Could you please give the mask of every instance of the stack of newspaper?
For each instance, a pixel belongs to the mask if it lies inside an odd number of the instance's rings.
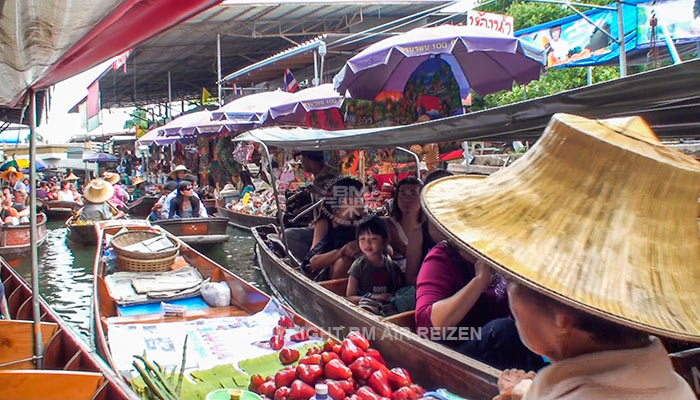
[[[126,246],[123,249],[128,251],[144,253],[155,253],[175,247],[174,243],[164,235],[159,235],[159,236]]]

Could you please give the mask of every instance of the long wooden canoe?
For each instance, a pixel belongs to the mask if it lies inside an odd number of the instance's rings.
[[[37,243],[33,244],[30,240],[30,226],[29,222],[16,225],[5,224],[0,227],[0,255],[8,259],[15,259],[25,254],[30,251],[31,247],[35,245],[40,246],[45,242],[47,233],[46,226],[47,216],[42,213],[37,213]]]
[[[43,206],[43,211],[49,219],[61,219],[69,217],[73,212],[78,210],[81,206],[76,203],[71,201],[51,200],[42,200],[41,202]]]
[[[40,298],[41,325],[42,339],[44,347],[43,370],[34,369],[32,331],[33,333],[31,288],[5,261],[0,259],[0,275],[5,288],[11,320],[0,320],[0,342],[3,349],[0,353],[0,399],[33,399],[37,400],[50,399],[97,399],[101,400],[122,399],[137,399],[129,387],[124,383],[44,301]]]
[[[150,212],[153,206],[158,200],[160,196],[145,196],[131,202],[127,204],[128,214],[137,217],[146,217]]]
[[[381,352],[389,364],[401,364],[413,372],[415,378],[449,390],[464,397],[476,399],[490,399],[498,393],[497,382],[500,371],[439,344],[412,333],[415,327],[413,311],[408,312],[385,318],[364,311],[344,297],[347,282],[347,278],[317,283],[308,278],[299,270],[285,263],[280,255],[282,251],[276,243],[267,241],[267,235],[276,231],[271,227],[254,227],[252,232],[256,242],[256,257],[267,283],[298,312],[321,326],[345,326],[344,335],[350,327],[372,332],[375,339],[372,345]],[[269,249],[271,244],[275,250]]]
[[[65,225],[69,231],[68,236],[69,241],[75,244],[86,246],[96,245],[97,239],[94,223],[76,223],[72,215],[65,223]]]
[[[227,218],[229,224],[237,228],[245,230],[249,230],[253,227],[258,226],[272,224],[277,224],[277,219],[274,217],[269,217],[244,213],[236,212],[223,207],[216,207],[216,212],[218,216]]]
[[[161,227],[187,244],[198,246],[209,246],[218,244],[229,240],[229,236],[226,231],[228,219],[219,217],[210,217],[208,218],[195,218],[173,219],[168,219],[153,221],[153,225],[161,226]]]
[[[108,339],[108,331],[118,325],[125,325],[159,323],[180,323],[187,321],[202,319],[252,315],[263,310],[268,303],[271,297],[195,250],[184,242],[180,241],[181,247],[180,254],[188,263],[196,268],[204,278],[208,278],[215,282],[225,282],[231,290],[231,302],[229,306],[215,307],[203,309],[186,311],[185,316],[163,319],[160,314],[145,314],[125,316],[119,316],[115,299],[111,297],[105,278],[106,267],[102,256],[103,252],[104,241],[99,242],[96,251],[93,275],[94,282],[93,289],[93,296],[94,338],[97,352],[118,372],[118,368],[114,355],[120,348],[111,348]],[[97,228],[103,238],[105,234],[114,234],[122,229],[123,225],[118,225],[111,221],[98,222]],[[321,330],[296,314],[290,309],[282,307],[292,316],[296,324],[307,329]],[[130,230],[140,230],[149,229],[148,225],[127,227]],[[179,241],[178,237],[168,234],[171,240]],[[326,332],[323,336],[331,337]]]

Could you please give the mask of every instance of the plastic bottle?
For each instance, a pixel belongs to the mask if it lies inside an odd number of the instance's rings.
[[[328,388],[327,384],[319,383],[315,385],[315,395],[311,397],[311,399],[309,400],[329,400],[328,393]]]

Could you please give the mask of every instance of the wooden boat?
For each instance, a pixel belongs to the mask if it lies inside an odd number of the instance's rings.
[[[104,241],[100,241],[97,247],[93,275],[94,282],[93,295],[94,338],[97,352],[109,363],[115,371],[120,371],[114,354],[121,350],[110,347],[109,334],[110,329],[118,329],[117,325],[127,326],[131,327],[135,324],[174,323],[179,324],[185,321],[251,315],[263,310],[270,301],[271,297],[198,252],[175,236],[168,234],[169,239],[180,242],[180,255],[191,265],[195,267],[204,278],[216,282],[224,282],[229,286],[232,296],[230,306],[216,307],[186,311],[184,316],[163,319],[160,313],[154,314],[120,315],[116,301],[110,294],[105,273],[106,266],[102,256],[103,252]],[[101,237],[108,234],[115,234],[124,227],[111,221],[98,222],[97,228]],[[319,328],[312,325],[289,309],[282,306],[293,318],[296,324],[307,329],[313,329],[321,332]],[[148,229],[147,225],[127,227],[130,231]],[[331,337],[326,333],[321,334],[326,337]]]
[[[216,204],[216,199],[204,199],[202,201],[206,208],[208,215],[214,215],[216,212],[217,205]]]
[[[150,213],[153,206],[158,200],[160,196],[145,196],[131,202],[127,204],[128,214],[138,217],[146,217]]]
[[[277,219],[274,217],[269,217],[244,213],[236,212],[223,207],[216,207],[216,211],[217,215],[228,219],[228,224],[240,229],[249,230],[254,226],[258,226],[272,224],[277,224]]]
[[[8,259],[14,259],[30,251],[31,247],[35,245],[30,240],[30,227],[29,223],[24,223],[17,225],[4,224],[0,228],[0,255]],[[46,239],[47,230],[46,225],[47,216],[42,213],[37,213],[37,246],[41,246]]]
[[[153,225],[160,226],[167,231],[176,236],[181,240],[188,244],[198,246],[209,246],[225,242],[230,239],[226,231],[228,219],[219,217],[211,217],[207,218],[195,218],[173,219],[168,219],[153,221]]]
[[[97,239],[94,223],[82,222],[78,223],[72,216],[64,223],[68,230],[68,240],[75,244],[86,246],[96,245]]]
[[[0,399],[98,399],[102,400],[121,399],[137,399],[130,389],[84,342],[48,305],[43,299],[39,298],[39,306],[41,314],[41,329],[44,352],[43,369],[34,369],[32,331],[33,333],[31,288],[4,260],[0,259],[0,275],[5,288],[11,320],[0,320],[0,340],[3,344],[3,350],[0,354]]]
[[[267,240],[267,235],[277,231],[272,227],[253,227],[252,232],[255,239],[257,260],[269,285],[299,313],[309,318],[313,318],[313,322],[322,326],[342,326],[368,330],[374,333],[373,347],[378,349],[389,364],[401,364],[412,371],[419,371],[422,380],[447,389],[463,397],[478,399],[490,399],[498,393],[497,380],[501,371],[470,358],[444,346],[421,337],[414,333],[414,312],[410,311],[385,318],[364,311],[344,297],[348,278],[316,283],[288,264],[280,256],[283,251],[277,243]]]
[[[73,211],[77,211],[81,206],[76,203],[71,201],[51,200],[42,200],[43,211],[49,219],[62,219],[70,216]]]

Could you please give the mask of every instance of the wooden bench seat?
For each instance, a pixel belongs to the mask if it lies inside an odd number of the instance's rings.
[[[408,328],[413,332],[415,332],[416,325],[415,322],[415,310],[411,310],[404,312],[395,314],[385,318],[384,321],[393,323],[402,327]]]
[[[339,279],[329,280],[320,282],[319,284],[327,289],[340,296],[345,297],[347,288],[348,278],[341,278]]]
[[[31,360],[34,354],[33,335],[33,322],[29,321],[11,320],[0,320],[0,364],[8,364],[4,367],[0,367],[0,369],[25,369],[34,368],[34,364]],[[53,323],[41,322],[41,329],[43,346],[45,347],[54,335],[58,332],[59,328],[57,324]]]
[[[23,400],[27,399],[38,400],[52,400],[56,399],[69,400],[79,400],[92,399],[103,384],[105,379],[100,373],[50,370],[2,370],[0,374],[0,398],[4,399]]]

